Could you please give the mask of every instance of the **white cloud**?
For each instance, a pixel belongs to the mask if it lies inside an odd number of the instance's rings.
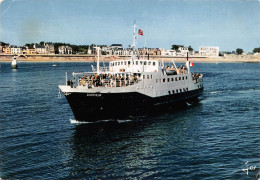
[[[0,0],[0,5],[3,1],[5,0]]]

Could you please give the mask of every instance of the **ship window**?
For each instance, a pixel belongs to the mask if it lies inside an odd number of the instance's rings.
[[[133,66],[134,65],[134,61],[132,61]]]
[[[158,83],[158,79],[156,79],[156,83]]]
[[[172,91],[173,95],[175,93],[173,89]]]
[[[161,65],[160,61],[159,63],[159,67]]]
[[[186,75],[186,79],[187,81],[187,77]]]
[[[171,78],[171,81],[174,81],[174,78]]]
[[[136,65],[138,65],[138,61],[136,61]]]
[[[181,80],[181,77],[179,77],[179,80]]]
[[[164,77],[163,82],[165,82],[165,78]]]
[[[153,62],[153,66],[155,66],[155,62]]]
[[[177,88],[176,93],[178,93],[178,89]]]
[[[124,64],[125,66],[127,63],[127,61],[125,61]]]
[[[128,61],[128,65],[130,65],[130,61]]]
[[[149,79],[149,75],[147,75],[147,79]]]
[[[144,61],[144,65],[147,65],[147,61]]]
[[[170,78],[168,78],[167,81],[170,82]]]
[[[149,60],[148,65],[151,65],[151,62]]]
[[[178,81],[177,77],[176,76],[175,81]]]
[[[152,76],[151,74],[151,78],[152,80]]]
[[[161,84],[161,79],[159,81]]]
[[[143,75],[143,79],[145,79],[145,75]]]
[[[143,63],[143,61],[140,61],[140,65],[144,64]]]
[[[188,88],[186,88],[186,91],[188,91]]]
[[[121,65],[123,65],[123,61],[121,61]]]
[[[187,89],[183,88],[183,92],[187,91],[185,90]]]
[[[182,91],[182,89],[178,89],[180,90],[181,93]]]
[[[111,63],[111,66],[114,66],[114,63]]]
[[[184,80],[184,76],[182,79]]]
[[[169,94],[171,94],[171,91],[168,91]]]

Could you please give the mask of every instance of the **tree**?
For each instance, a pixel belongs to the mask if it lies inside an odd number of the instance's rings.
[[[260,47],[258,48],[254,48],[253,52],[256,53],[260,53]]]
[[[193,51],[193,49],[190,45],[188,48],[189,51]]]
[[[46,42],[42,41],[38,44],[43,45],[44,45],[44,43]]]
[[[185,47],[182,45],[172,45],[172,48],[171,49],[176,51],[180,48],[178,47]]]
[[[239,55],[243,53],[243,49],[237,48],[236,51],[237,54]]]

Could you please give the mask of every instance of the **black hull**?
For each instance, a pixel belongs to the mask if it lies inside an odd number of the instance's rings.
[[[117,119],[125,118],[129,116],[141,115],[146,113],[151,112],[170,106],[179,106],[182,104],[186,104],[186,102],[192,102],[197,101],[197,98],[203,93],[203,88],[201,88],[196,90],[175,94],[153,98],[136,92],[128,93],[104,93],[106,94],[98,93],[72,93],[66,96],[66,98],[69,103],[75,117],[76,121],[85,121],[92,122],[100,120]]]

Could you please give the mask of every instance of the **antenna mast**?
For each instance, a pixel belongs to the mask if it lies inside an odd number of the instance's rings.
[[[134,24],[133,29],[134,27],[133,31],[134,29],[133,34],[133,45],[132,45],[134,49],[136,45],[136,29],[137,27],[134,20]]]

